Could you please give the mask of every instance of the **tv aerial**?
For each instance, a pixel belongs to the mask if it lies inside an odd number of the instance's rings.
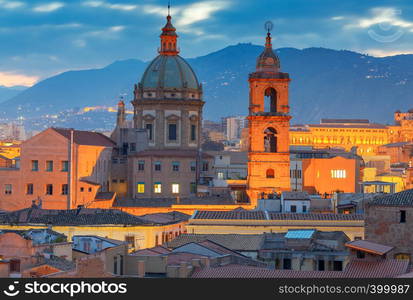
[[[265,29],[268,33],[271,32],[274,26],[273,22],[269,21],[267,21],[266,23],[265,21],[264,27]]]

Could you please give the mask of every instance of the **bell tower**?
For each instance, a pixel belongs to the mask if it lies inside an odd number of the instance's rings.
[[[271,23],[266,23],[267,33],[265,48],[257,59],[256,70],[249,75],[249,114],[248,118],[249,126],[249,141],[248,166],[247,191],[251,204],[256,205],[258,199],[265,198],[271,198],[274,193],[278,193],[282,191],[290,190],[289,124],[291,117],[289,114],[288,89],[290,80],[289,74],[280,72],[280,63],[279,59],[272,49],[271,36],[270,32],[272,25]]]

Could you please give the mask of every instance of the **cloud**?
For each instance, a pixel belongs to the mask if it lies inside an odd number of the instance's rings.
[[[368,28],[375,25],[388,26],[393,26],[405,28],[413,29],[413,22],[405,20],[401,17],[402,11],[393,7],[377,7],[370,10],[371,17],[365,17],[359,18],[355,17],[351,18],[348,18],[350,22],[349,24],[345,25],[345,28]]]
[[[24,2],[16,1],[12,1],[0,0],[0,8],[9,9],[15,9],[20,8],[25,6],[25,4]]]
[[[178,26],[187,26],[192,24],[198,22],[208,19],[212,16],[212,14],[216,12],[224,9],[229,6],[229,2],[225,1],[205,1],[203,2],[195,3],[183,8],[180,14],[179,19],[177,23]]]
[[[131,11],[137,9],[138,7],[137,5],[129,4],[123,4],[119,3],[113,4],[102,1],[87,1],[83,3],[84,6],[93,7],[95,8],[100,7],[108,9],[126,11]]]
[[[65,4],[61,2],[53,2],[49,3],[36,6],[33,9],[33,11],[37,12],[42,13],[52,12],[57,10],[65,6]]]
[[[19,74],[12,72],[0,72],[0,85],[8,87],[20,85],[23,86],[31,86],[35,84],[39,79],[39,77],[35,76],[28,76],[23,74]]]

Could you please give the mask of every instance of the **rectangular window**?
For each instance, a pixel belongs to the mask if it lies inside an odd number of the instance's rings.
[[[154,193],[159,194],[162,192],[162,187],[161,183],[157,182],[159,183],[155,183],[154,186]]]
[[[7,195],[11,195],[12,193],[12,184],[5,184],[5,194]]]
[[[341,261],[334,261],[333,264],[333,271],[342,271],[343,269],[343,262]]]
[[[161,171],[161,162],[158,161],[154,163],[154,167],[155,171]]]
[[[33,184],[29,183],[28,185],[27,183],[26,190],[26,194],[29,195],[33,195],[34,191],[34,187]]]
[[[151,124],[146,124],[145,126],[148,133],[148,136],[149,140],[153,140],[153,125]]]
[[[145,163],[145,161],[143,160],[139,160],[138,163],[138,171],[144,171]]]
[[[190,164],[190,170],[193,172],[197,171],[196,170],[196,161],[192,161]]]
[[[67,161],[62,161],[61,164],[61,171],[64,172],[68,172],[69,168],[69,162]]]
[[[168,127],[169,127],[168,134],[169,132],[168,136],[169,140],[173,141],[177,140],[177,124],[169,124]]]
[[[297,211],[297,207],[295,205],[291,205],[290,208],[290,212],[296,213],[295,212]]]
[[[145,183],[143,182],[138,182],[137,185],[137,192],[138,194],[142,194],[145,193]]]
[[[47,161],[46,162],[46,171],[48,172],[52,172],[53,170],[53,161],[49,160]]]
[[[305,205],[303,205],[302,210],[303,213],[306,213],[307,211],[307,206]]]
[[[323,260],[318,260],[318,271],[324,271],[325,269],[325,261]]]
[[[62,195],[68,195],[68,184],[62,184]]]
[[[222,172],[218,172],[217,176],[219,180],[223,180],[224,178],[224,173]]]
[[[51,184],[47,184],[46,187],[46,195],[53,195],[53,185]]]
[[[283,269],[286,270],[291,270],[291,259],[287,258],[284,258],[283,261]]]
[[[172,184],[172,193],[175,194],[179,194],[179,184]]]
[[[196,139],[196,125],[191,125],[191,135],[190,133],[191,137],[191,141],[195,141]]]
[[[400,213],[400,223],[406,223],[406,212],[405,210],[401,210]]]
[[[177,171],[175,172],[179,171],[179,169],[180,163],[176,161],[175,161],[173,162],[172,163],[172,171]]]
[[[32,160],[32,171],[38,171],[39,170],[38,167],[38,160]]]
[[[331,178],[336,178],[341,179],[346,178],[346,170],[331,170]]]
[[[192,182],[190,184],[190,193],[192,194],[196,194],[197,192],[197,188],[196,183]]]
[[[131,152],[135,152],[136,150],[136,143],[130,143],[130,150]]]

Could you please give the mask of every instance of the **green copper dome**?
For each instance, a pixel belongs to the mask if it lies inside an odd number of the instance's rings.
[[[141,82],[143,89],[184,89],[199,89],[200,87],[196,75],[188,63],[184,59],[177,55],[159,55],[150,63],[143,75]]]

